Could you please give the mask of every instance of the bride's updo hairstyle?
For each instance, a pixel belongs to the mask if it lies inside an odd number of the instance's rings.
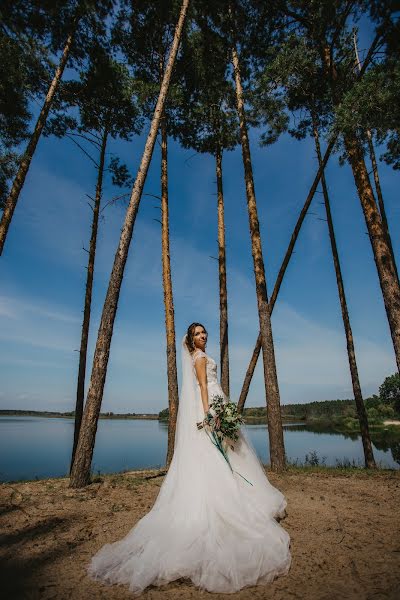
[[[194,352],[195,348],[194,339],[194,333],[197,326],[203,327],[202,328],[206,331],[204,332],[208,333],[205,327],[201,323],[195,322],[188,326],[187,332],[186,343],[186,344],[190,353]]]

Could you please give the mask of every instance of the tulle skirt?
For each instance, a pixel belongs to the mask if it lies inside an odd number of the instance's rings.
[[[120,583],[127,584],[133,593],[139,594],[150,585],[159,586],[180,578],[188,578],[199,588],[210,592],[233,593],[244,587],[268,583],[289,570],[291,560],[289,535],[275,519],[285,513],[286,501],[281,492],[271,485],[243,429],[228,456],[234,472],[203,430],[193,432],[192,456],[188,457],[178,453],[174,456],[153,508],[140,520],[122,540],[103,546],[92,559],[88,569],[90,576],[110,584]]]

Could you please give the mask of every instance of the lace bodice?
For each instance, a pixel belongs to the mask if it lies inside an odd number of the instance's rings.
[[[214,359],[213,359],[201,350],[197,350],[193,353],[192,357],[193,369],[197,359],[205,357],[207,362],[206,363],[207,381],[208,385],[218,383],[217,372],[217,364]],[[196,380],[197,382],[197,375]]]

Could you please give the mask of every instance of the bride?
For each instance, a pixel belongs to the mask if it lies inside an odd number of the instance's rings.
[[[211,592],[232,593],[244,587],[270,582],[277,576],[287,573],[290,567],[289,534],[274,520],[285,515],[286,501],[282,493],[270,484],[259,460],[243,431],[227,452],[232,471],[224,457],[209,439],[205,427],[198,429],[196,422],[205,422],[212,407],[212,397],[218,395],[227,400],[217,380],[217,366],[214,360],[206,354],[207,332],[200,323],[192,323],[182,341],[182,381],[173,458],[153,507],[131,530],[122,540],[103,546],[92,559],[88,571],[93,578],[110,583],[128,584],[131,591],[139,595],[148,585],[162,585],[179,578],[188,578],[201,589]]]

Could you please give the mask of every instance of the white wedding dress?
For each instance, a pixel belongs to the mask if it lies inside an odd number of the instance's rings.
[[[244,587],[268,583],[289,570],[291,559],[288,534],[275,519],[285,513],[286,501],[282,493],[269,483],[262,466],[242,429],[233,449],[226,451],[234,473],[221,453],[212,443],[204,429],[198,430],[196,423],[204,418],[200,390],[194,368],[194,361],[200,356],[206,356],[209,399],[218,394],[225,397],[217,379],[217,365],[212,358],[198,350],[193,358],[188,351],[184,338],[182,342],[182,388],[180,396],[174,452],[173,458],[153,507],[131,530],[122,540],[103,546],[91,561],[88,571],[93,578],[109,583],[128,584],[131,591],[139,595],[148,585],[161,585],[179,578],[188,578],[199,588],[212,592],[233,593]]]

